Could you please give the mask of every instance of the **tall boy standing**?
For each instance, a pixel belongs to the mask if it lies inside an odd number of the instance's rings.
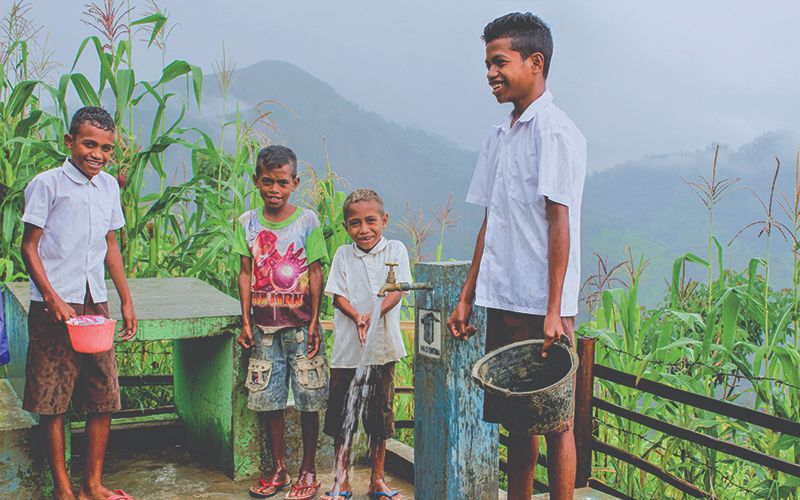
[[[586,163],[586,141],[578,129],[553,102],[553,97],[546,89],[546,80],[552,56],[552,40],[549,28],[540,18],[529,13],[512,13],[494,20],[485,27],[487,80],[498,103],[513,103],[514,108],[507,122],[492,132],[483,144],[466,200],[486,208],[486,215],[479,233],[469,273],[457,305],[448,322],[448,328],[455,337],[465,340],[476,331],[469,323],[473,302],[488,309],[486,351],[491,351],[513,342],[533,338],[544,338],[546,351],[560,335],[573,336],[579,286],[580,210]],[[548,447],[548,474],[551,499],[572,499],[575,479],[575,447],[571,420],[563,426],[545,436]],[[530,499],[539,442],[539,436],[511,436],[508,448],[509,499]],[[484,421],[499,422],[491,408],[502,402],[486,397]]]
[[[296,154],[284,146],[269,146],[259,152],[253,179],[264,204],[263,209],[253,209],[240,217],[233,250],[241,256],[239,286],[243,323],[238,342],[246,349],[253,348],[249,361],[246,385],[249,391],[248,407],[259,413],[263,434],[268,436],[272,466],[249,491],[253,497],[271,497],[292,483],[287,471],[285,444],[285,414],[290,380],[296,408],[301,414],[303,457],[298,480],[285,498],[292,500],[306,500],[315,497],[320,484],[316,479],[315,458],[319,427],[319,411],[325,408],[328,389],[328,373],[324,347],[319,330],[319,311],[323,285],[322,261],[328,257],[319,221],[313,212],[292,205],[288,200],[299,185]]]
[[[74,394],[76,408],[86,412],[87,452],[85,470],[78,497],[82,499],[125,499],[130,497],[121,490],[113,491],[103,485],[101,478],[112,413],[121,407],[114,349],[100,354],[80,354],[73,350],[67,336],[65,322],[79,315],[109,315],[103,265],[107,267],[121,300],[121,310],[124,322],[122,340],[129,340],[136,334],[137,323],[115,231],[124,225],[118,184],[112,176],[102,170],[111,159],[115,137],[115,125],[109,114],[101,108],[85,107],[75,112],[65,142],[71,154],[61,167],[40,173],[28,185],[25,192],[26,203],[22,220],[25,224],[22,246],[22,255],[31,280],[31,301],[28,320],[29,340],[23,409],[40,414],[40,422],[46,436],[47,452],[54,478],[56,499],[74,499],[66,468],[65,455],[64,415]]]
[[[400,325],[400,304],[404,292],[389,292],[382,300],[376,296],[385,282],[387,263],[398,264],[397,281],[412,282],[407,250],[401,241],[385,239],[382,235],[388,220],[381,197],[371,189],[357,189],[346,198],[343,208],[346,229],[354,243],[338,248],[332,263],[325,292],[334,299],[334,343],[331,356],[331,376],[330,393],[324,431],[335,439],[335,483],[333,488],[323,496],[323,500],[347,500],[353,496],[348,477],[350,441],[361,417],[369,442],[372,473],[368,493],[369,498],[390,498],[400,500],[400,493],[387,485],[384,479],[386,440],[394,436],[394,415],[393,408],[395,363],[406,356]],[[348,420],[348,403],[363,403],[363,414]],[[365,385],[367,395],[365,401],[350,401],[350,393],[363,394]],[[378,309],[373,310],[377,300],[381,300],[379,317],[371,317]],[[358,374],[357,369],[367,371]]]

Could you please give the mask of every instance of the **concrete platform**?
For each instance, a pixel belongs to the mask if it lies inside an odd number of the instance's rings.
[[[33,416],[22,409],[20,400],[8,380],[0,378],[0,498],[39,498],[49,495],[52,490],[52,483],[43,446],[40,441],[40,434],[37,430],[37,423]]]
[[[166,449],[129,453],[112,453],[107,457],[105,480],[106,485],[113,488],[121,488],[139,500],[157,499],[163,500],[195,498],[200,499],[212,499],[249,498],[247,491],[255,479],[234,481],[217,469],[198,462],[184,446],[177,446]],[[354,499],[366,499],[369,476],[369,468],[365,466],[356,466],[351,469],[351,479],[354,489]],[[414,490],[412,485],[390,474],[386,474],[387,482],[393,487],[400,490],[404,499],[414,499]],[[333,474],[330,468],[318,467],[318,477],[322,484],[320,494],[332,485]],[[73,461],[73,471],[83,470],[80,458]],[[74,484],[78,484],[79,478],[74,476]],[[291,470],[292,476],[296,474],[297,470]],[[273,498],[283,498],[284,495],[278,495]]]

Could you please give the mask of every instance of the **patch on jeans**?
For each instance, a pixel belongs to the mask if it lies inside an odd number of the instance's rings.
[[[305,334],[303,330],[297,330],[295,333],[295,339],[297,343],[302,343],[305,339]]]
[[[319,389],[325,387],[327,379],[326,359],[322,356],[316,356],[310,359],[304,356],[296,359],[297,367],[297,374],[299,383],[305,388],[310,389]]]
[[[249,361],[247,379],[245,385],[249,391],[254,392],[260,391],[264,389],[268,386],[271,376],[272,362],[267,360],[251,359]]]

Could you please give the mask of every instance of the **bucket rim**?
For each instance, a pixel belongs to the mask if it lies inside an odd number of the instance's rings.
[[[530,339],[512,343],[490,352],[481,357],[473,366],[471,373],[473,380],[485,390],[487,390],[507,398],[518,397],[527,397],[550,390],[565,383],[572,382],[572,378],[577,371],[579,362],[577,355],[568,343],[563,343],[558,341],[554,342],[553,347],[558,347],[567,350],[569,354],[572,366],[566,375],[556,382],[547,386],[530,391],[518,392],[513,392],[505,388],[501,388],[490,383],[482,380],[478,373],[480,367],[484,365],[489,358],[507,350],[529,344],[543,344],[545,340],[539,339]]]

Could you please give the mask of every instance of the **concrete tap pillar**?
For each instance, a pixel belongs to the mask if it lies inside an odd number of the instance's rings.
[[[416,292],[416,318],[414,364],[415,426],[415,497],[422,499],[460,499],[467,498],[494,499],[498,498],[498,425],[484,423],[482,419],[483,392],[471,379],[471,367],[484,354],[486,317],[484,308],[474,308],[471,322],[477,329],[476,334],[466,342],[452,338],[446,327],[446,321],[455,306],[469,268],[469,262],[418,263],[415,269],[415,281],[431,282],[433,290]]]

